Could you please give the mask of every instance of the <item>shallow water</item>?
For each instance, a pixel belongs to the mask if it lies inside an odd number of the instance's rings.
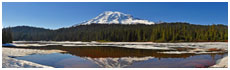
[[[228,54],[227,53],[223,54],[224,53],[216,54],[198,54],[200,55],[194,54],[170,54],[156,53],[164,50],[147,50],[133,49],[114,47],[103,47],[89,46],[87,47],[61,47],[51,48],[53,49],[57,49],[66,51],[68,52],[62,53],[41,54],[32,54],[27,56],[17,57],[15,58],[17,59],[26,60],[40,64],[45,65],[51,66],[59,68],[88,68],[109,67],[115,67],[142,68],[185,68],[204,67],[208,67],[215,64],[216,60],[225,57],[223,56]],[[41,48],[39,49],[43,49],[45,48]]]

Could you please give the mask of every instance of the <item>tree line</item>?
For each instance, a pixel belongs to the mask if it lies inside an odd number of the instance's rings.
[[[3,44],[8,43],[12,43],[13,39],[12,37],[12,33],[10,27],[6,28],[5,27],[2,31],[2,42]]]
[[[174,22],[176,23],[164,23],[151,25],[137,24],[133,25],[115,24],[100,24],[80,25],[66,28],[62,28],[55,30],[40,28],[24,26],[12,27],[13,36],[14,40],[38,41],[42,41],[40,40],[47,41],[51,40],[54,41],[105,41],[126,42],[194,42],[221,41],[227,41],[228,39],[228,27],[225,25],[219,25],[221,24],[215,25],[198,25],[186,23],[178,22]]]

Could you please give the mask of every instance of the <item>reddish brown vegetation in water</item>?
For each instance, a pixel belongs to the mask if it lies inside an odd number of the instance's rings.
[[[222,51],[222,49],[213,48],[209,48],[211,49],[208,49],[208,51]]]

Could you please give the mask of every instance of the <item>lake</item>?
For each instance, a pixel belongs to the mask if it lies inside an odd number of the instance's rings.
[[[66,51],[66,52],[61,53],[41,54],[33,54],[25,56],[17,57],[13,57],[21,60],[25,60],[33,62],[44,65],[46,65],[59,68],[99,68],[110,67],[117,68],[115,67],[130,68],[199,68],[208,67],[214,65],[217,60],[227,55],[227,53],[212,53],[196,54],[192,53],[178,54],[171,54],[159,53],[160,52],[174,51],[172,50],[158,50],[142,49],[124,48],[120,47],[102,46],[86,46],[80,47],[82,46],[72,47],[63,47],[53,46],[55,47],[50,47],[32,48],[35,49],[44,49],[42,50],[56,49]]]

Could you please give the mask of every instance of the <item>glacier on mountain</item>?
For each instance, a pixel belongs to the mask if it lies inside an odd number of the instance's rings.
[[[132,18],[134,17],[128,14],[123,14],[125,13],[114,11],[116,12],[110,11],[106,11],[102,13],[98,16],[90,20],[86,21],[80,24],[83,24],[81,25],[94,24],[147,24],[149,25],[154,24],[156,23],[146,20],[139,19],[135,18]]]

